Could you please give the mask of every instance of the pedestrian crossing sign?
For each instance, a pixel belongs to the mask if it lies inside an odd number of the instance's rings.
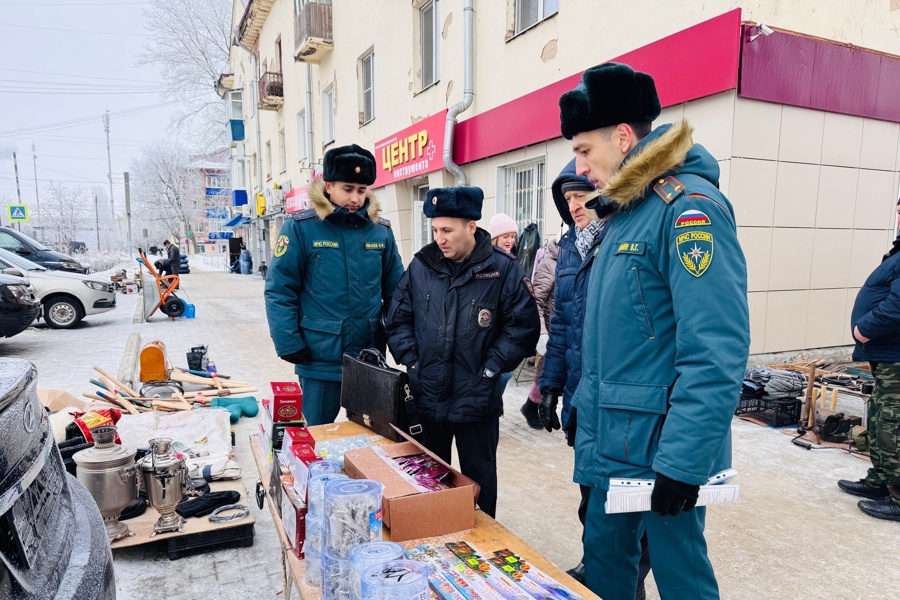
[[[8,216],[10,222],[29,222],[29,217],[28,209],[27,205],[19,204],[7,204]]]

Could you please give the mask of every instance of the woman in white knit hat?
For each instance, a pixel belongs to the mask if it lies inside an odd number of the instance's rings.
[[[491,219],[488,226],[488,231],[491,237],[491,244],[498,247],[511,254],[516,241],[518,230],[518,225],[511,217],[503,213],[497,213]]]

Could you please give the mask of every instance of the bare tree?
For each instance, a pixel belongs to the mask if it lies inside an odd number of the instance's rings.
[[[196,229],[205,217],[205,187],[198,170],[192,166],[191,156],[185,147],[170,139],[162,139],[145,146],[140,157],[132,162],[131,171],[133,179],[132,189],[133,218],[140,230],[147,229],[149,240],[158,243],[167,238],[181,239],[186,236],[193,240]]]
[[[220,74],[228,71],[232,2],[227,0],[150,0],[144,11],[147,28],[152,34],[139,59],[139,64],[154,64],[162,68],[162,74],[166,88],[165,98],[181,100],[183,108],[174,118],[172,127],[184,131],[199,149],[207,150],[222,143],[224,136],[225,109],[223,103],[214,92],[214,86]]]
[[[71,251],[73,241],[77,241],[80,233],[89,228],[89,217],[93,215],[89,208],[93,203],[87,190],[79,187],[71,187],[51,181],[46,190],[42,195],[41,215],[42,227],[46,243],[53,245],[65,253]]]

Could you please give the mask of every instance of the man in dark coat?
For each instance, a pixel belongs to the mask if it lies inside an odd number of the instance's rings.
[[[872,464],[865,478],[858,481],[841,480],[837,483],[844,492],[867,499],[858,502],[858,507],[868,515],[880,519],[900,521],[900,237],[880,265],[874,270],[858,293],[851,316],[851,326],[856,344],[852,359],[870,362],[875,381],[874,391],[869,401],[867,422],[870,456]]]
[[[478,504],[487,515],[495,516],[497,491],[496,455],[499,438],[499,418],[503,412],[500,373],[511,371],[525,358],[534,354],[540,330],[539,315],[524,272],[512,256],[490,244],[490,235],[474,223],[480,218],[484,192],[474,187],[430,189],[424,207],[425,216],[432,219],[433,241],[416,254],[397,287],[388,317],[388,344],[395,358],[407,367],[412,389],[423,424],[423,444],[449,464],[452,442],[455,437],[462,472],[481,486]]]
[[[163,260],[163,275],[174,275],[180,273],[180,251],[177,245],[173,244],[168,240],[164,240],[164,245],[166,252],[167,258]]]
[[[282,227],[266,277],[265,302],[270,333],[279,357],[295,366],[303,392],[303,412],[309,426],[333,422],[340,411],[341,365],[343,352],[354,354],[375,346],[383,306],[388,304],[403,270],[390,222],[379,217],[380,206],[368,186],[375,182],[375,161],[371,153],[355,144],[329,150],[324,157],[323,179],[312,185],[309,194],[312,208],[299,212]]]

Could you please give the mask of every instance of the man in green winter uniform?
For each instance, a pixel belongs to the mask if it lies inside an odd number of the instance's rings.
[[[719,592],[704,540],[705,509],[696,505],[700,485],[731,464],[730,422],[738,399],[749,350],[749,320],[746,293],[746,263],[737,239],[733,208],[717,187],[719,171],[715,158],[691,140],[692,129],[685,122],[650,129],[661,110],[653,79],[622,64],[608,63],[586,70],[579,85],[560,99],[562,134],[572,141],[577,174],[587,176],[617,210],[609,219],[604,243],[598,247],[585,300],[582,376],[572,402],[578,414],[575,448],[575,482],[592,487],[585,520],[584,555],[586,585],[605,600],[633,600],[637,585],[641,535],[647,534],[652,569],[662,600],[717,599]],[[606,515],[604,506],[611,479],[654,479],[649,511]]]
[[[309,196],[312,207],[297,214],[282,227],[267,274],[265,289],[265,302],[270,333],[279,357],[295,365],[303,393],[303,412],[309,426],[333,422],[340,410],[341,358],[344,351],[356,355],[361,349],[375,347],[382,309],[389,301],[404,271],[389,221],[379,217],[380,206],[369,187],[376,179],[375,161],[371,153],[355,144],[329,150],[324,156],[323,179],[311,185]]]

